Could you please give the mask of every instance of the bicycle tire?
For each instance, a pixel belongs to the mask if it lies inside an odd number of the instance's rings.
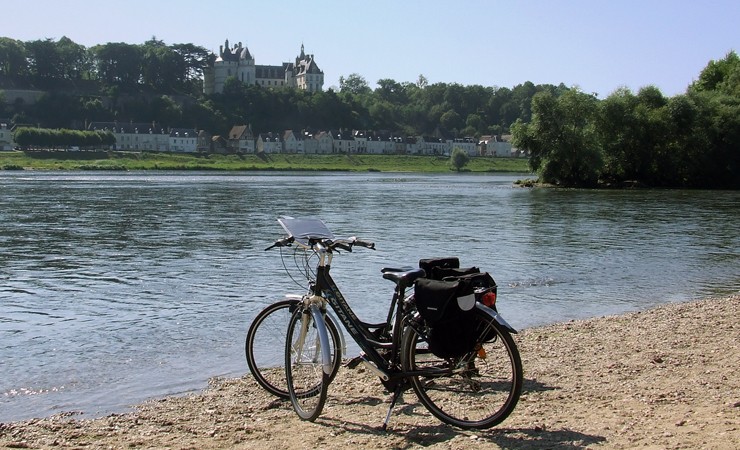
[[[428,375],[410,376],[412,386],[420,401],[435,417],[448,424],[466,429],[485,429],[497,425],[507,418],[515,408],[522,390],[523,376],[520,354],[510,333],[486,312],[475,309],[473,320],[480,337],[476,350],[460,358],[450,359],[439,358],[427,349],[425,338],[415,327],[408,326],[402,339],[402,366],[405,371],[429,371]]]
[[[292,315],[292,307],[299,304],[300,300],[288,299],[268,305],[256,316],[250,325],[245,341],[245,354],[248,367],[254,378],[261,387],[271,394],[283,399],[289,399],[285,374],[284,364],[285,360],[283,344],[290,319]],[[334,363],[330,377],[330,382],[334,378],[341,364],[341,344],[338,328],[328,316],[326,322],[332,347],[334,352]]]
[[[285,342],[285,374],[289,397],[294,409],[301,419],[311,421],[315,420],[320,414],[326,401],[328,385],[330,381],[330,376],[324,372],[322,364],[322,352],[326,351],[319,342],[319,332],[310,311],[298,307],[291,317]]]

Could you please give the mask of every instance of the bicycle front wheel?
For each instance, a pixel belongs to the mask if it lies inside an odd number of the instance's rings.
[[[402,363],[405,371],[420,371],[419,375],[411,377],[412,386],[422,404],[435,416],[444,422],[462,428],[485,429],[498,424],[507,418],[515,407],[521,393],[523,378],[521,360],[517,347],[510,333],[485,312],[475,309],[474,325],[479,337],[475,351],[459,358],[439,358],[429,351],[425,338],[411,326],[406,329],[402,344]]]
[[[294,310],[300,302],[299,300],[287,299],[269,305],[258,314],[250,325],[245,342],[245,351],[247,363],[250,371],[259,385],[270,393],[280,398],[289,399],[284,365],[285,361],[284,346],[287,328]],[[341,343],[339,333],[333,321],[327,316],[326,322],[333,354],[333,367],[330,381],[335,376],[341,364]]]
[[[285,351],[285,373],[288,393],[294,409],[301,419],[312,421],[316,419],[322,411],[326,398],[330,376],[324,372],[322,363],[324,350],[320,342],[319,330],[309,310],[300,307],[292,314],[288,327]]]

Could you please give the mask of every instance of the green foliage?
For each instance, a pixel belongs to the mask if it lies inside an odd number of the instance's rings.
[[[532,102],[532,123],[518,122],[512,127],[514,146],[530,151],[530,164],[533,170],[538,172],[543,182],[567,185],[595,185],[599,178],[602,159],[601,147],[597,135],[595,123],[598,103],[594,96],[583,93],[577,90],[571,90],[558,97],[549,92],[537,93]]]
[[[33,148],[52,149],[64,149],[73,147],[98,149],[102,147],[109,147],[115,144],[115,136],[109,131],[83,131],[64,129],[46,129],[38,128],[20,127],[14,133],[14,141],[20,146],[25,149]]]
[[[698,79],[690,86],[690,91],[696,93],[710,91],[719,91],[728,94],[740,95],[740,58],[735,51],[731,51],[722,59],[718,61],[711,60],[705,68],[701,72]]]
[[[549,93],[536,95],[532,103],[532,122],[518,121],[512,128],[515,146],[531,151],[530,166],[540,174],[542,181],[567,185],[592,185],[599,181],[603,183],[676,187],[740,188],[740,156],[740,59],[732,51],[724,60],[710,62],[697,81],[688,89],[687,94],[667,98],[654,86],[643,87],[636,95],[627,89],[619,89],[599,103],[576,91],[568,91],[557,97]]]
[[[0,37],[0,76],[6,77],[10,80],[17,82],[22,80],[27,73],[28,63],[26,59],[27,52],[25,46],[22,42],[5,37]]]
[[[356,95],[363,95],[372,92],[365,78],[359,74],[355,73],[351,73],[348,77],[340,76],[339,80],[340,86],[340,92],[345,93]]]
[[[470,159],[468,153],[459,147],[455,147],[452,151],[450,159],[452,166],[459,172],[469,163]]]

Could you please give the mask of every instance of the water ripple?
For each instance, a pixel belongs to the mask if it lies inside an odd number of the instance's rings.
[[[499,285],[499,310],[517,328],[570,319],[615,313],[651,306],[660,301],[673,301],[740,291],[740,198],[736,192],[671,191],[607,191],[512,189],[510,184],[521,176],[243,173],[238,174],[53,173],[1,174],[4,198],[0,208],[0,360],[0,422],[70,410],[96,414],[118,411],[147,398],[202,388],[212,375],[244,375],[243,343],[248,323],[261,308],[287,294],[305,292],[285,275],[279,253],[262,250],[282,234],[274,218],[282,214],[322,216],[338,236],[355,235],[375,242],[378,250],[337,255],[331,271],[357,314],[368,321],[383,320],[393,286],[379,275],[381,266],[415,266],[419,258],[459,255],[463,265],[475,265],[490,272]]]

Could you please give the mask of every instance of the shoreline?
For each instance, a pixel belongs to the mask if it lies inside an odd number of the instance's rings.
[[[419,404],[412,391],[405,393],[394,410],[386,433],[379,430],[391,397],[371,373],[343,368],[329,388],[328,403],[315,423],[300,421],[287,402],[277,400],[262,391],[249,375],[236,379],[212,379],[208,389],[196,394],[152,400],[136,406],[133,412],[86,420],[63,414],[45,418],[0,424],[0,448],[132,447],[137,448],[230,448],[253,449],[286,448],[465,448],[471,445],[486,448],[740,448],[740,362],[740,293],[726,297],[663,305],[642,311],[530,328],[515,336],[522,358],[525,382],[522,397],[512,415],[502,424],[488,430],[462,430],[441,424]]]

